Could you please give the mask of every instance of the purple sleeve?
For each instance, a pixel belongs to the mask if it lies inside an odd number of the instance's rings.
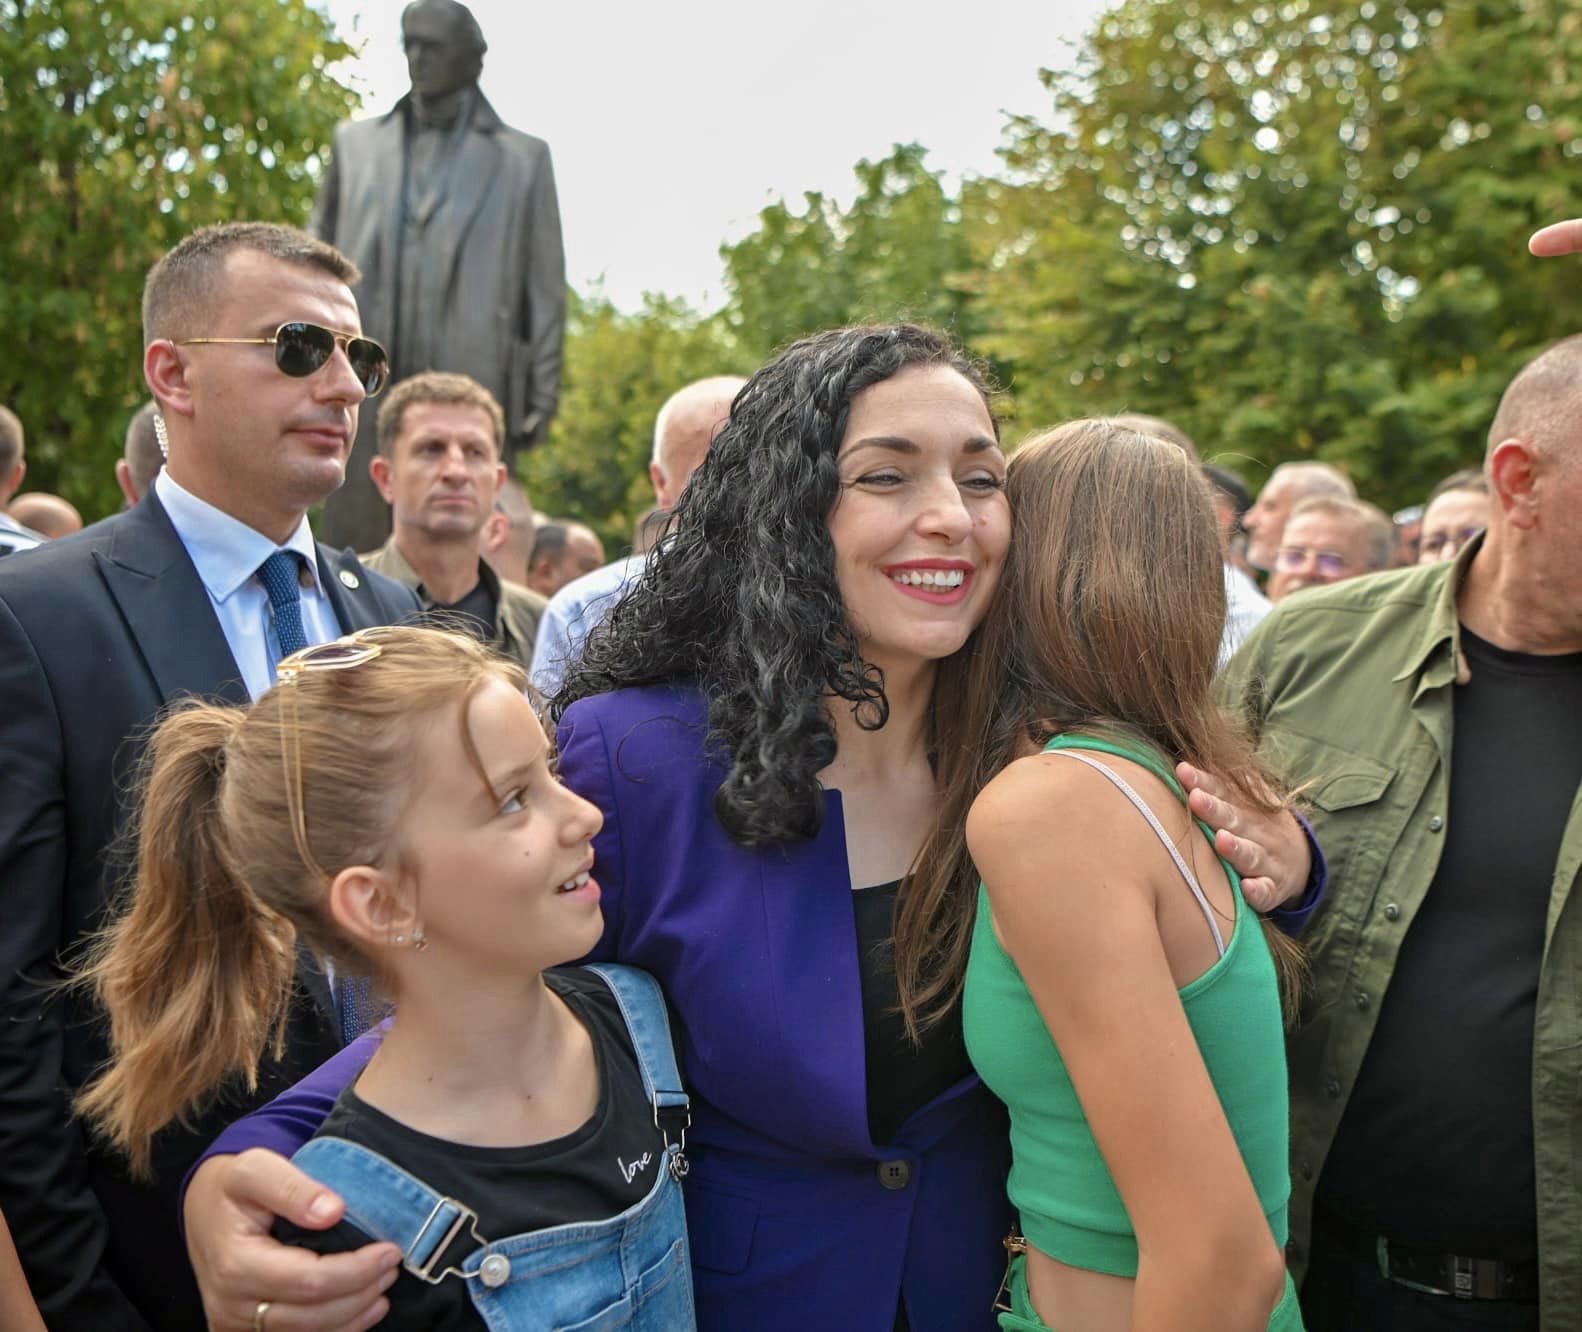
[[[372,1028],[285,1092],[225,1129],[199,1158],[182,1182],[181,1197],[183,1202],[194,1171],[214,1156],[239,1153],[258,1146],[289,1157],[310,1139],[327,1118],[341,1092],[355,1081],[384,1037],[388,1022]]]
[[[1310,823],[1302,814],[1293,811],[1308,840],[1312,860],[1307,887],[1295,905],[1270,912],[1269,917],[1280,930],[1293,937],[1299,937],[1310,921],[1312,915],[1323,901],[1328,888],[1327,863]]]

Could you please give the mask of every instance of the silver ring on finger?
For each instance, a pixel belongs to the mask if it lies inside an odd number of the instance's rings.
[[[266,1332],[266,1320],[271,1307],[271,1302],[266,1300],[258,1303],[253,1317],[252,1328],[253,1332]]]

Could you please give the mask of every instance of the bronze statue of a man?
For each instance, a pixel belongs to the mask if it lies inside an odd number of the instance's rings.
[[[559,397],[565,310],[565,275],[557,196],[547,143],[505,125],[477,88],[486,42],[471,11],[455,0],[416,0],[403,11],[402,30],[412,88],[386,116],[341,124],[310,228],[353,258],[365,276],[357,291],[364,331],[389,349],[394,380],[427,370],[464,372],[485,385],[505,407],[507,425],[506,462],[544,436]],[[374,449],[374,411],[364,410],[345,485],[326,504],[322,528],[326,541],[371,551],[388,536],[389,514],[367,471]]]

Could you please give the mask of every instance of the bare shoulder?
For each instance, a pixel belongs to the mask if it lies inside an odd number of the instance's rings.
[[[1132,866],[1149,869],[1148,846],[1136,837],[1138,814],[1104,774],[1084,763],[1042,752],[1012,762],[988,784],[971,807],[966,826],[969,851],[993,894],[1031,881],[1030,868],[1041,865],[1040,891],[1058,890],[1058,884],[1093,882],[1092,871],[1102,866],[1108,879]],[[1158,779],[1139,764],[1105,755],[1097,759],[1145,794]]]
[[[991,836],[994,829],[1007,825],[1022,829],[1029,825],[1044,827],[1078,825],[1072,830],[1085,840],[1092,834],[1082,823],[1089,818],[1119,817],[1132,806],[1109,778],[1086,762],[1076,761],[1055,752],[1043,752],[1017,759],[995,776],[974,801],[968,819],[969,840],[976,829]],[[1086,756],[1111,770],[1147,799],[1160,792],[1173,799],[1168,787],[1151,770],[1129,759],[1096,752]]]

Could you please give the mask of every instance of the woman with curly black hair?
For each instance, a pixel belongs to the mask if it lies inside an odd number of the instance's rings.
[[[940,809],[933,764],[935,684],[988,609],[1011,531],[996,424],[982,374],[936,332],[900,325],[838,329],[796,342],[748,381],[638,583],[591,636],[556,700],[563,778],[606,816],[595,849],[607,929],[595,954],[648,969],[670,997],[693,1113],[685,1188],[699,1327],[707,1332],[845,1331],[987,1332],[1004,1263],[1006,1127],[1003,1108],[970,1073],[958,1017],[936,1023],[912,1044],[900,1013],[891,947],[898,896]],[[357,1071],[350,1051],[215,1146],[293,1148],[301,1125]],[[187,1210],[189,1234],[233,1208],[284,1205],[291,1177],[254,1154],[232,1184],[216,1171]],[[1284,887],[1307,876],[1306,846],[1296,828],[1246,822],[1241,850],[1253,875],[1279,863]],[[246,1286],[278,1303],[326,1277],[291,1274],[271,1251],[272,1282]],[[226,1242],[225,1268],[261,1276],[265,1262]],[[217,1255],[195,1255],[206,1293],[222,1281]],[[338,1291],[353,1304],[354,1276],[337,1274]],[[372,1255],[364,1293],[378,1294]]]
[[[909,613],[937,622],[950,649],[976,624],[997,576],[1009,521],[1002,495],[1004,467],[987,385],[974,365],[931,330],[904,325],[839,329],[798,342],[753,378],[734,401],[729,421],[681,497],[664,547],[651,558],[643,581],[591,635],[552,707],[557,721],[576,700],[622,688],[688,680],[708,700],[710,727],[732,760],[714,807],[727,832],[744,847],[795,842],[817,835],[825,814],[821,773],[837,758],[836,730],[847,711],[869,735],[884,730],[897,684],[859,641],[865,628],[853,622],[831,525],[873,521],[842,512],[874,495],[894,496],[912,481],[905,466],[918,452],[898,438],[876,451],[838,450],[864,391],[906,374],[886,395],[924,416],[947,404],[962,417],[955,448],[940,460],[962,474],[942,491],[953,521],[991,533],[984,560],[959,589],[930,593],[921,605],[945,603],[937,614],[921,610],[911,580],[898,585]],[[956,539],[919,543],[919,551],[956,553]],[[928,675],[935,656],[910,664]]]
[[[611,808],[621,824],[599,856],[619,857],[623,892],[606,896],[611,954],[643,953],[668,984],[693,1056],[687,1075],[699,1094],[689,1195],[700,1327],[986,1328],[1005,1216],[993,1192],[1005,1171],[1003,1112],[972,1080],[958,1028],[942,1030],[914,1050],[901,1027],[889,947],[897,891],[934,816],[930,703],[937,663],[964,644],[991,598],[1009,535],[1002,457],[986,384],[975,367],[932,331],[902,326],[837,330],[796,343],[750,381],[677,508],[671,534],[636,588],[592,635],[557,699],[566,776]]]

